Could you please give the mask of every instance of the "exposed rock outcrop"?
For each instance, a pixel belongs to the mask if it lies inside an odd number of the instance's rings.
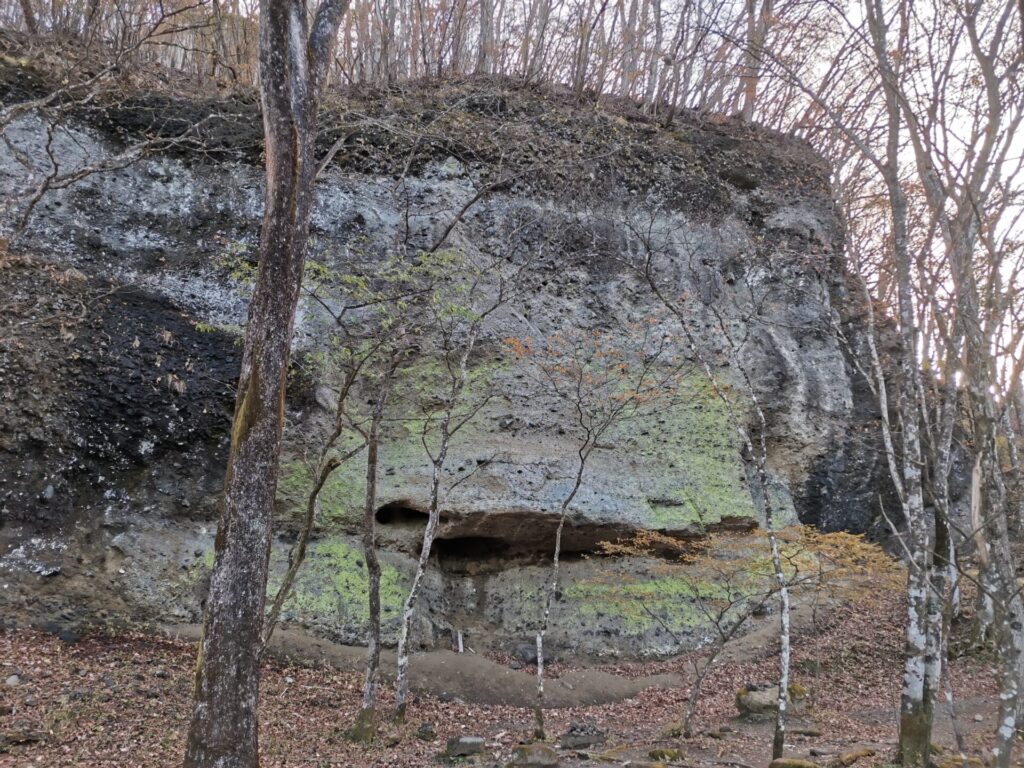
[[[490,82],[339,104],[326,120],[325,147],[340,139],[341,150],[321,177],[313,222],[314,258],[329,267],[373,269],[399,236],[427,249],[448,231],[447,247],[535,261],[525,301],[488,321],[474,365],[493,365],[495,396],[454,442],[448,479],[472,475],[446,495],[436,557],[417,627],[421,642],[436,646],[461,629],[479,645],[513,648],[531,636],[559,503],[571,484],[576,446],[557,404],[503,352],[503,338],[547,335],[569,327],[607,329],[658,316],[658,305],[622,258],[635,247],[638,223],[660,239],[666,286],[688,296],[689,319],[721,385],[743,392],[737,364],[744,366],[768,417],[767,441],[775,501],[784,519],[810,521],[829,529],[866,530],[882,475],[870,398],[847,359],[845,343],[858,344],[858,311],[847,293],[839,227],[823,163],[798,141],[730,123],[710,124],[684,118],[667,131],[628,111],[617,114]],[[5,257],[0,301],[17,308],[2,344],[4,526],[0,531],[0,572],[17,586],[3,595],[23,621],[50,615],[87,619],[105,599],[112,615],[188,621],[198,617],[214,519],[246,295],[224,258],[244,258],[258,235],[263,177],[250,129],[254,107],[232,103],[243,114],[217,120],[212,152],[188,146],[45,196],[17,247],[26,258]],[[694,597],[692,574],[680,580],[652,558],[586,559],[602,543],[648,528],[686,539],[716,529],[747,530],[759,520],[761,500],[729,415],[693,359],[681,401],[653,417],[621,425],[596,452],[565,529],[566,570],[552,633],[552,648],[588,654],[664,654],[701,641],[701,619],[684,608]],[[342,467],[323,490],[323,524],[285,618],[339,641],[359,642],[366,615],[362,562],[354,537],[362,469],[355,464]],[[415,435],[398,430],[384,447],[378,521],[385,550],[383,597],[387,630],[393,632],[427,507],[430,468]],[[110,150],[124,135],[166,128],[171,116],[194,114],[198,105],[142,95],[89,115],[53,140],[53,152],[68,167]],[[293,391],[280,487],[281,538],[275,545],[275,573],[310,482],[303,458],[324,432],[328,395],[320,382],[299,379]],[[296,359],[317,348],[330,318],[308,301],[297,318]],[[28,115],[8,133],[28,156],[41,157],[44,135],[36,118]],[[25,170],[0,147],[0,195],[17,187]],[[668,628],[649,609],[682,604]],[[720,322],[739,340],[734,354],[722,343]],[[64,572],[42,584],[48,562]]]

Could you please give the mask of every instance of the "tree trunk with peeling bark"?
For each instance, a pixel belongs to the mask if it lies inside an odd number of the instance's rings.
[[[908,620],[905,645],[904,675],[900,713],[899,752],[902,764],[909,766],[927,766],[930,752],[933,707],[930,703],[936,692],[928,687],[927,661],[929,650],[934,650],[934,643],[930,643],[929,601],[932,597],[932,571],[930,525],[924,509],[921,472],[922,458],[918,426],[916,331],[911,293],[910,267],[906,249],[905,217],[907,208],[894,178],[889,186],[894,218],[901,342],[901,390],[898,407],[903,428],[903,450],[902,473],[904,492],[903,508],[907,529],[907,546],[910,557],[907,586]]]
[[[255,768],[258,764],[259,666],[271,537],[272,510],[276,491],[292,326],[302,279],[316,168],[314,147],[321,86],[346,4],[345,0],[321,0],[309,32],[304,5],[297,0],[262,0],[260,7],[260,72],[265,134],[266,174],[265,209],[261,232],[258,277],[250,305],[225,481],[224,499],[215,544],[215,557],[195,678],[195,697],[184,762],[185,768]]]

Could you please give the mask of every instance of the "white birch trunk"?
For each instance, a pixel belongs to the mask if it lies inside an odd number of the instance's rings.
[[[557,592],[560,564],[561,542],[568,511],[571,504],[581,487],[587,460],[593,447],[594,437],[593,433],[588,433],[578,455],[579,459],[574,485],[562,502],[559,513],[559,520],[556,532],[551,574],[544,596],[544,607],[540,629],[536,637],[537,661],[537,698],[535,706],[535,738],[546,739],[545,733],[543,711],[544,705],[544,654],[543,643],[549,624],[552,603]]]
[[[395,719],[400,722],[404,721],[407,707],[409,654],[409,638],[416,604],[436,533],[439,517],[439,507],[438,498],[441,474],[439,466],[435,460],[432,473],[430,504],[427,524],[423,535],[420,554],[410,590],[403,604],[402,619],[397,649],[397,667],[395,693]]]

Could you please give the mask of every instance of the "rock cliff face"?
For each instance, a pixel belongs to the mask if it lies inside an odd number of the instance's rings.
[[[606,111],[488,82],[354,100],[328,115],[323,146],[338,150],[319,182],[312,257],[327,267],[373,269],[400,239],[424,249],[446,236],[446,248],[533,263],[521,299],[487,321],[474,366],[491,366],[495,396],[453,443],[442,524],[417,625],[421,643],[434,646],[461,629],[475,646],[511,649],[528,642],[539,614],[536,598],[550,556],[558,506],[572,483],[577,444],[560,405],[503,348],[506,337],[544,338],[572,327],[612,332],[642,320],[673,326],[628,264],[644,236],[658,251],[659,279],[682,303],[718,383],[746,399],[742,365],[765,412],[774,501],[783,519],[854,531],[867,530],[882,474],[870,397],[845,356],[859,343],[856,302],[847,295],[840,225],[830,197],[827,170],[807,147],[791,139],[728,123],[708,124],[685,119],[665,130],[624,108]],[[228,262],[244,257],[257,239],[262,200],[257,113],[239,101],[193,143],[47,195],[0,269],[5,331],[0,348],[2,506],[0,577],[9,584],[0,597],[18,621],[69,622],[100,618],[187,622],[199,617],[215,519],[246,297]],[[755,527],[763,507],[730,415],[682,344],[672,354],[687,365],[680,398],[655,415],[618,426],[596,452],[569,513],[563,588],[554,615],[552,643],[562,654],[665,654],[699,642],[705,633],[694,600],[714,592],[707,576],[656,558],[595,556],[601,543],[647,528],[686,538]],[[323,490],[323,521],[285,619],[342,642],[360,642],[366,617],[364,572],[355,535],[363,467],[343,466]],[[393,632],[427,508],[429,464],[412,429],[392,431],[383,450],[379,524],[384,555],[383,597],[387,632]],[[140,95],[80,116],[73,129],[55,135],[51,149],[65,168],[197,115],[209,106]],[[297,366],[279,492],[280,536],[273,555],[278,578],[310,480],[303,458],[323,438],[330,394],[324,382],[301,376]],[[300,307],[294,348],[298,363],[322,344],[330,318],[314,301]],[[8,132],[24,154],[42,159],[45,134],[36,118],[26,117]],[[24,167],[0,147],[0,194],[24,182]],[[736,414],[754,426],[751,410]]]

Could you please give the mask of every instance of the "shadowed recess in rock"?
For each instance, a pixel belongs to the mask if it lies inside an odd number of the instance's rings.
[[[432,550],[433,558],[440,569],[451,572],[497,572],[511,567],[551,561],[558,522],[557,516],[531,511],[491,512],[464,515],[442,514]],[[641,529],[624,523],[601,523],[580,519],[568,519],[562,531],[561,557],[567,560],[603,554],[605,543],[622,544],[633,538]],[[375,514],[382,539],[419,556],[428,515],[403,502],[392,502],[382,506]],[[666,540],[653,545],[650,554],[669,559],[678,558],[692,542],[710,532],[728,530],[751,530],[756,524],[749,518],[727,518],[699,532],[690,528],[663,531]]]

